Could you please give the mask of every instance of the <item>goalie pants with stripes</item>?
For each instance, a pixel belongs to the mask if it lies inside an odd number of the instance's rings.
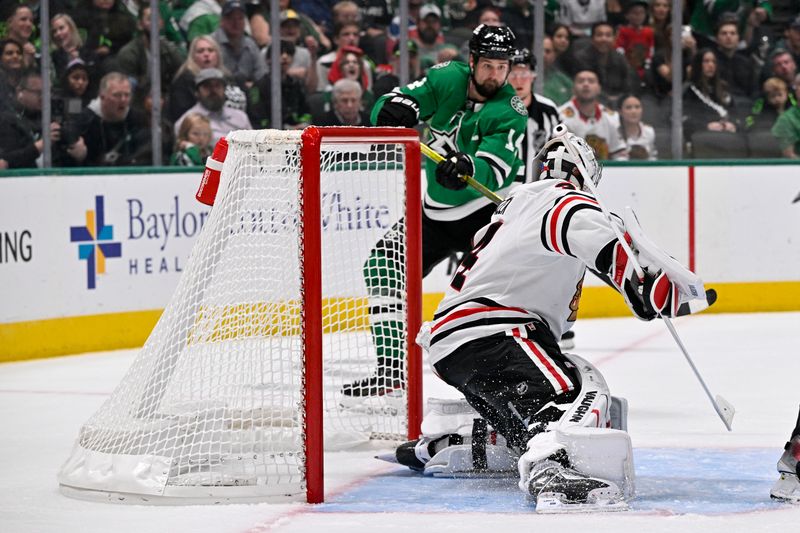
[[[499,433],[505,437],[510,446],[524,450],[537,425],[559,420],[567,407],[546,406],[550,402],[561,405],[573,403],[581,390],[577,369],[561,352],[549,329],[539,322],[532,325],[516,329],[523,330],[519,336],[498,334],[468,342],[434,365],[439,377],[462,393],[470,405]]]

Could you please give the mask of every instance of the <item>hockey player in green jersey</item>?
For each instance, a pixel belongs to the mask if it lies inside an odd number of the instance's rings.
[[[422,231],[423,277],[452,253],[470,251],[472,235],[489,222],[496,205],[468,186],[461,176],[469,175],[482,184],[503,196],[513,184],[521,164],[521,144],[527,124],[527,109],[507,80],[516,42],[513,32],[505,26],[478,25],[471,37],[469,63],[453,61],[435,65],[424,78],[386,94],[377,101],[371,113],[371,120],[377,126],[415,127],[422,120],[429,125],[430,137],[428,145],[446,158],[440,163],[425,161],[427,183],[423,200]],[[377,353],[377,370],[371,375],[342,387],[342,405],[350,405],[369,397],[382,396],[402,388],[404,371],[403,315],[405,311],[404,283],[391,264],[403,258],[402,233],[392,229],[376,245],[364,267],[364,276],[370,297],[370,324]]]

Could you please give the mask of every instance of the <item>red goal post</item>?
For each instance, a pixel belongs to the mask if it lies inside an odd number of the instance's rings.
[[[407,259],[408,336],[407,379],[408,440],[419,437],[422,418],[422,367],[421,348],[413,341],[421,326],[422,304],[421,203],[420,180],[421,161],[419,137],[415,130],[392,128],[368,128],[368,136],[377,143],[397,142],[403,145],[405,152],[406,205]],[[322,306],[322,288],[319,269],[306,279],[307,352],[313,354],[314,360],[306,374],[306,393],[309,397],[322,396]],[[303,193],[306,198],[320,197],[320,165],[306,166],[310,162],[321,161],[321,148],[326,139],[344,143],[363,143],[364,129],[347,127],[312,127],[304,130],[302,157],[305,178],[303,182]],[[307,501],[313,504],[324,500],[322,428],[322,402],[314,402],[315,412],[309,414],[310,423],[306,433],[309,460],[319,464],[320,468],[309,474],[307,482]],[[309,223],[320,219],[319,204],[315,203],[304,210],[304,245],[314,250],[313,255],[320,257],[321,232],[319,224]]]

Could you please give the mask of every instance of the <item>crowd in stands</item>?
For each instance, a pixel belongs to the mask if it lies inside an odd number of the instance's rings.
[[[672,64],[671,0],[545,0],[544,62],[537,68],[543,95],[553,101],[570,129],[587,139],[604,159],[635,160],[671,156],[671,98],[682,94],[684,156],[697,158],[800,157],[800,74],[800,3],[796,0],[684,0],[680,66]],[[399,10],[394,0],[279,0],[281,118],[271,122],[270,17],[268,0],[159,0],[162,158],[166,165],[202,165],[218,138],[231,129],[269,128],[298,129],[311,125],[369,125],[369,112],[376,99],[399,84]],[[42,166],[42,79],[39,71],[43,54],[50,57],[52,162],[54,166],[91,166],[150,165],[153,156],[151,143],[150,0],[50,0],[50,50],[42,50],[39,26],[41,1],[5,0],[0,3],[0,169]],[[477,24],[508,25],[516,34],[518,47],[533,49],[533,0],[409,0],[408,49],[410,78],[419,79],[437,62],[468,59],[466,43]],[[684,87],[672,88],[672,69],[682,68]]]

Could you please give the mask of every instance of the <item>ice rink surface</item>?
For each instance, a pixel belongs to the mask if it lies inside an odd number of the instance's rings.
[[[134,358],[136,350],[84,355],[0,365],[0,473],[0,532],[234,532],[298,532],[413,531],[455,532],[496,530],[507,532],[545,531],[549,528],[571,531],[655,532],[800,532],[800,507],[771,502],[768,491],[776,477],[775,464],[795,421],[800,400],[800,313],[772,313],[768,314],[702,315],[675,320],[675,325],[712,392],[723,396],[736,407],[732,433],[727,432],[665,327],[657,321],[645,323],[629,318],[578,321],[575,352],[598,365],[614,394],[629,399],[629,430],[634,444],[638,494],[629,512],[583,515],[538,515],[513,480],[464,480],[426,478],[401,467],[372,459],[387,447],[326,454],[326,503],[315,506],[299,503],[170,507],[119,505],[72,500],[59,494],[56,473],[67,457],[81,425],[108,396]],[[455,393],[425,369],[425,396],[450,397]]]

